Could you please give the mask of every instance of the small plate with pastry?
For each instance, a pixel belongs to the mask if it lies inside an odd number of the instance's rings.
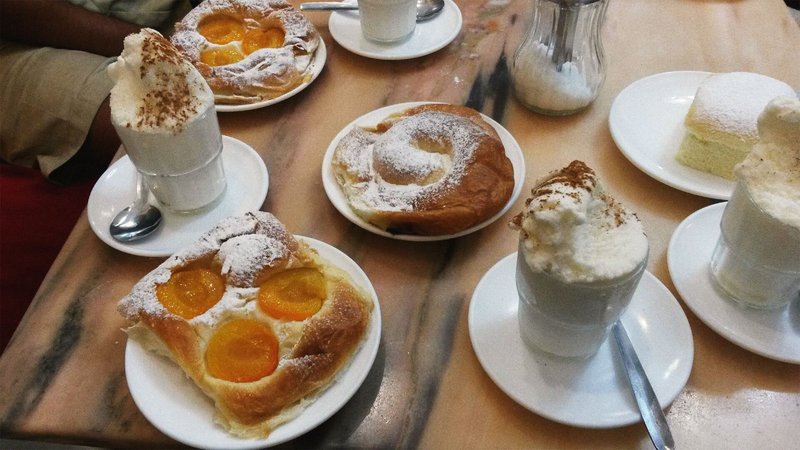
[[[520,147],[508,131],[492,119],[468,107],[443,103],[412,102],[387,106],[363,115],[349,124],[332,140],[323,159],[322,172],[323,186],[334,207],[351,222],[368,231],[390,238],[411,241],[433,241],[459,237],[486,227],[506,213],[520,195],[525,175],[525,161]]]
[[[699,71],[677,71],[656,74],[637,80],[621,91],[614,100],[609,115],[609,127],[613,139],[623,155],[641,170],[657,180],[682,191],[709,198],[723,200],[729,199],[734,187],[732,167],[742,160],[754,142],[754,135],[758,115],[772,98],[781,95],[794,95],[792,88],[783,82],[756,73],[734,72],[717,74]]]
[[[225,219],[191,245],[182,249],[140,280],[117,306],[128,323],[125,368],[129,390],[138,408],[156,428],[179,442],[196,447],[243,449],[268,447],[288,441],[316,427],[338,411],[354,395],[371,369],[380,342],[381,318],[377,295],[366,275],[353,260],[334,247],[314,239],[292,235],[273,215],[258,211]]]
[[[195,66],[207,81],[215,96],[216,109],[221,112],[244,111],[268,106],[289,98],[306,88],[321,72],[327,57],[326,47],[312,23],[289,3],[282,0],[264,2],[253,0],[208,0],[199,4],[177,23],[171,41]]]

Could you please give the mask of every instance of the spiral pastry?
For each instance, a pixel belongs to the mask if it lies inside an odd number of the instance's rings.
[[[443,104],[427,104],[408,109],[386,118],[373,129],[355,127],[339,142],[332,159],[332,167],[337,180],[352,210],[363,219],[381,229],[396,234],[439,235],[457,233],[485,221],[501,210],[511,196],[514,187],[513,168],[497,133],[478,112],[463,106]]]

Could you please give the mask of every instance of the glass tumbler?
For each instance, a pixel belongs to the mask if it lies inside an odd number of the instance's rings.
[[[725,208],[721,222],[721,233],[710,262],[711,274],[717,285],[735,301],[746,306],[759,309],[773,309],[782,307],[800,297],[800,230],[783,223],[767,213],[755,203],[745,183],[738,181],[731,197]]]
[[[141,130],[114,123],[115,128],[129,157],[136,168],[143,176],[146,184],[160,205],[172,211],[180,213],[192,213],[207,209],[219,202],[227,186],[221,154],[223,149],[222,138],[213,103],[194,119],[188,122],[176,132],[172,130]]]
[[[647,264],[647,256],[632,271],[615,278],[588,282],[567,282],[552,274],[532,270],[526,261],[523,252],[524,243],[520,241],[517,260],[516,282],[519,299],[518,319],[521,336],[528,347],[558,356],[587,358],[595,354],[607,337],[611,327],[622,315],[630,303]]]

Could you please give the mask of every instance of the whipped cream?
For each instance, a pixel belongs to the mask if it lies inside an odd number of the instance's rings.
[[[781,222],[795,228],[800,232],[800,99],[786,96],[773,99],[759,116],[758,123],[759,141],[745,160],[735,168],[736,177],[745,184],[752,199],[764,212]]]
[[[535,272],[546,272],[568,283],[606,281],[627,275],[637,269],[647,257],[648,243],[641,223],[637,216],[604,192],[594,172],[581,161],[573,161],[569,166],[548,176],[532,190],[532,197],[527,200],[525,210],[512,220],[512,227],[520,230],[521,250],[530,269]]]
[[[781,307],[794,300],[800,290],[800,199],[800,100],[793,97],[778,97],[770,102],[760,115],[758,121],[759,140],[745,159],[735,169],[737,182],[721,220],[721,235],[711,259],[711,271],[719,286],[734,299],[751,307],[768,309]]]
[[[198,117],[210,106],[214,104],[213,93],[202,76],[186,58],[182,56],[172,44],[157,31],[147,28],[125,37],[123,53],[108,68],[109,76],[116,82],[111,92],[111,100],[112,120],[119,125],[141,131],[156,133],[179,133],[185,125]]]
[[[213,204],[220,199],[227,186],[221,157],[222,138],[217,119],[212,91],[197,69],[167,40],[155,30],[144,29],[125,38],[123,52],[116,62],[109,66],[108,73],[115,82],[110,101],[112,122],[132,162],[143,175],[150,190],[162,206],[177,212],[196,212]]]

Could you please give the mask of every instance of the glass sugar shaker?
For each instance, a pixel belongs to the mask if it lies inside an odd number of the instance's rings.
[[[594,101],[605,78],[604,59],[600,31],[608,0],[533,0],[534,10],[532,20],[522,43],[516,51],[511,64],[511,79],[515,95],[525,106],[533,111],[549,115],[567,115],[583,110]]]

